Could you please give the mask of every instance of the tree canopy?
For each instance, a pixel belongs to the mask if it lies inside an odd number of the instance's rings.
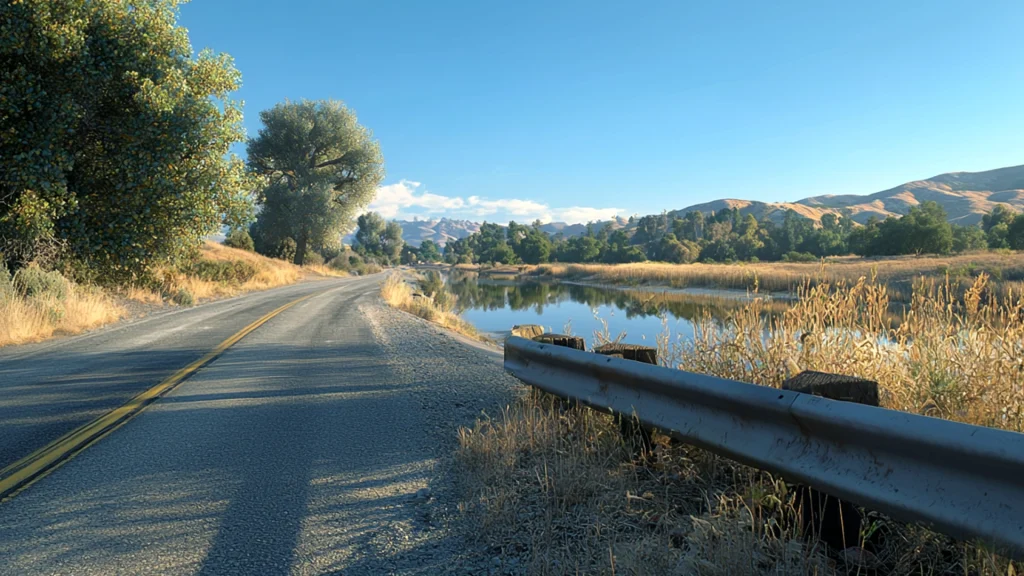
[[[302,265],[308,250],[322,252],[326,248],[337,248],[354,215],[371,201],[384,175],[383,157],[369,130],[359,124],[355,114],[337,100],[285,102],[259,114],[264,127],[248,144],[248,166],[252,172],[264,178],[265,185],[259,199],[261,210],[253,231],[257,247],[272,251],[284,238],[293,238],[296,243],[295,263]]]
[[[251,218],[250,182],[241,160],[229,154],[230,145],[244,140],[241,106],[228,96],[239,87],[240,77],[229,56],[205,51],[194,57],[186,30],[177,25],[177,0],[27,0],[0,4],[0,249],[7,264],[16,266],[36,257],[47,244],[67,245],[71,256],[84,262],[110,281],[135,276],[157,263],[180,258],[195,249],[207,235],[224,223],[239,226]]]
[[[783,214],[781,221],[759,220],[734,208],[707,213],[693,211],[683,215],[667,213],[633,218],[634,226],[614,230],[609,226],[589,225],[583,235],[566,238],[560,234],[546,235],[536,222],[531,228],[511,221],[507,227],[484,223],[479,232],[446,244],[445,261],[452,263],[477,262],[503,264],[540,263],[549,261],[623,263],[651,260],[675,263],[753,261],[812,261],[818,258],[850,254],[866,256],[958,252],[988,248],[1007,248],[1024,249],[1024,216],[1000,205],[978,225],[962,226],[949,223],[945,212],[939,204],[929,201],[913,207],[902,218],[890,217],[883,221],[871,217],[864,225],[857,225],[848,215],[824,214],[818,223],[790,211]]]
[[[356,243],[354,250],[362,256],[376,260],[382,264],[396,264],[400,262],[404,245],[401,226],[394,222],[386,222],[380,214],[373,212],[360,215],[357,222]]]

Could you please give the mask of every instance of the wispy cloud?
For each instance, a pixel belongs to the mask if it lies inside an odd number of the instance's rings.
[[[368,208],[388,218],[411,219],[415,217],[427,218],[445,216],[452,218],[487,220],[497,222],[512,220],[527,222],[538,220],[543,222],[562,221],[571,224],[610,219],[617,215],[626,213],[623,209],[580,206],[562,207],[552,207],[546,203],[525,199],[490,199],[476,195],[465,198],[432,193],[423,188],[422,183],[409,180],[402,180],[397,183],[379,187],[375,199]]]

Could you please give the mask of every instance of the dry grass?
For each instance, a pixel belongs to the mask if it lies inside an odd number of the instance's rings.
[[[336,269],[324,264],[306,264],[302,267],[304,271],[307,271],[317,276],[330,277],[347,277],[351,275],[347,271]]]
[[[381,287],[381,294],[384,300],[390,305],[413,314],[445,328],[478,339],[483,339],[474,326],[459,316],[455,311],[455,297],[449,294],[442,298],[425,296],[421,294],[402,278],[401,274],[396,272],[389,275]]]
[[[60,294],[48,293],[28,295],[13,288],[0,287],[0,346],[37,342],[59,334],[75,334],[119,320],[125,312],[109,296],[98,289],[76,284],[60,277],[65,286]],[[0,277],[0,282],[6,282],[5,278]]]
[[[0,334],[0,346],[40,341],[59,334],[75,334],[119,320],[126,312],[115,301],[114,295],[150,305],[159,305],[168,300],[180,304],[190,305],[198,301],[224,297],[291,284],[310,276],[335,277],[348,274],[323,266],[299,267],[287,262],[232,248],[213,242],[206,242],[200,251],[200,261],[216,263],[246,263],[246,279],[210,280],[182,270],[166,268],[156,271],[157,282],[146,286],[136,285],[114,288],[107,291],[97,287],[79,285],[58,276],[65,289],[52,293],[29,295],[14,288],[4,270],[0,277]]]
[[[690,446],[670,444],[662,437],[644,465],[637,465],[611,417],[583,409],[569,409],[533,391],[495,418],[480,420],[472,430],[461,430],[459,460],[466,470],[467,510],[480,524],[479,537],[510,556],[526,557],[530,574],[969,574],[1001,576],[1016,574],[1009,561],[971,543],[957,542],[922,528],[870,515],[864,526],[873,535],[860,562],[800,536],[793,491],[784,481]],[[851,285],[804,284],[799,290],[801,300],[785,313],[765,316],[761,299],[729,314],[725,322],[699,321],[694,340],[658,342],[664,365],[776,387],[794,367],[849,374],[879,381],[884,406],[1016,431],[1024,429],[1024,300],[992,294],[986,275],[980,275],[962,297],[948,283],[920,283],[896,328],[888,321],[889,297],[887,286],[864,281]]]
[[[248,263],[254,270],[254,274],[243,280],[215,280],[205,279],[187,271],[168,268],[158,271],[159,286],[156,290],[137,287],[126,288],[125,296],[141,302],[152,302],[155,298],[162,299],[161,294],[173,297],[184,292],[191,295],[193,301],[199,301],[234,296],[239,294],[293,284],[306,277],[340,277],[347,276],[346,272],[321,265],[311,265],[300,267],[286,261],[266,257],[253,252],[232,248],[208,240],[200,250],[199,260],[216,263]]]
[[[958,289],[965,290],[977,273],[984,272],[993,278],[996,291],[1005,296],[1011,290],[1020,293],[1024,287],[1024,253],[983,252],[951,256],[905,256],[880,259],[852,257],[831,258],[818,263],[793,263],[779,262],[723,264],[681,264],[647,263],[609,265],[603,264],[542,264],[533,269],[531,273],[561,278],[582,279],[600,283],[622,285],[661,285],[675,287],[716,287],[781,292],[795,291],[809,278],[815,281],[831,282],[844,281],[852,284],[862,277],[873,277],[889,286],[891,298],[907,302],[912,294],[913,283],[919,276],[940,277],[949,276]]]

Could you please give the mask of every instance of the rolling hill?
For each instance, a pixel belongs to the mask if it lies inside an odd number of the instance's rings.
[[[760,220],[766,218],[777,222],[782,220],[787,210],[793,210],[802,217],[817,221],[826,213],[847,214],[856,222],[863,223],[873,216],[880,219],[906,214],[911,207],[930,200],[938,202],[946,211],[950,221],[962,225],[975,224],[998,203],[1006,204],[1017,211],[1024,212],[1024,165],[979,172],[954,172],[942,174],[923,180],[909,182],[893,188],[867,195],[820,195],[792,202],[766,202],[737,199],[722,199],[670,211],[668,216],[680,216],[692,211],[708,213],[737,207],[743,215],[751,213]],[[480,224],[466,220],[441,218],[424,220],[395,220],[403,227],[403,237],[411,245],[418,246],[426,238],[442,246],[451,240],[465,237],[479,230]],[[542,229],[549,234],[561,233],[567,237],[583,235],[587,225],[553,222],[542,225]],[[636,226],[623,217],[610,221],[594,222],[595,230],[605,226],[630,229]],[[350,244],[352,235],[344,240]]]
[[[691,211],[707,212],[736,207],[744,214],[751,213],[759,219],[781,220],[786,210],[791,209],[802,216],[817,221],[826,213],[845,213],[859,223],[865,223],[872,215],[880,219],[906,214],[911,207],[930,200],[938,203],[945,209],[951,222],[964,225],[976,223],[998,203],[1006,204],[1018,211],[1024,211],[1024,165],[981,172],[956,172],[943,174],[924,180],[909,182],[896,187],[869,195],[824,195],[807,198],[790,203],[783,202],[777,203],[732,199],[718,200],[673,211],[672,215],[681,215]]]

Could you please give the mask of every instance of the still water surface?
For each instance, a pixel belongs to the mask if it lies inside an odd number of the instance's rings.
[[[741,292],[704,290],[690,292],[677,290],[634,290],[528,280],[514,281],[489,280],[472,273],[452,272],[446,280],[449,290],[458,296],[458,305],[463,317],[480,331],[501,341],[513,326],[519,324],[540,324],[550,332],[571,333],[585,338],[589,344],[593,344],[595,331],[609,333],[613,338],[625,331],[624,342],[655,346],[657,337],[667,332],[670,340],[693,338],[695,321],[707,314],[713,319],[722,319],[729,311],[745,305],[751,296]],[[784,307],[783,303],[777,301],[773,307]]]

